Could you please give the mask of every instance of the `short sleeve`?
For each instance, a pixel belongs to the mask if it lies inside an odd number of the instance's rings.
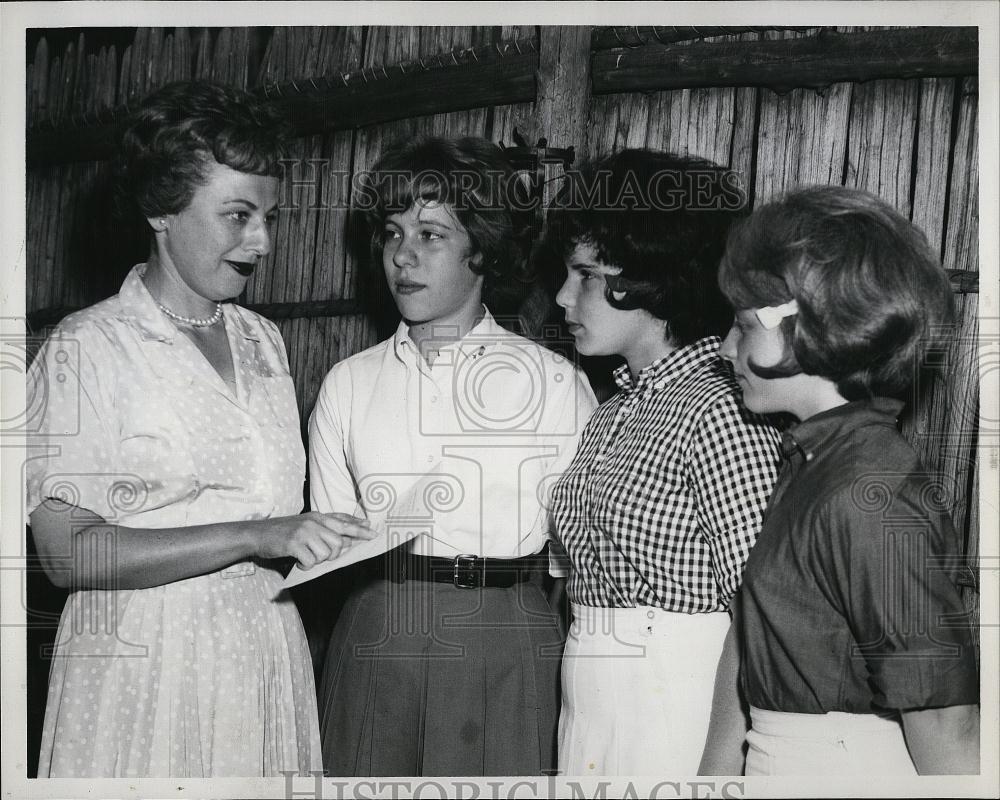
[[[708,407],[695,433],[689,454],[688,481],[696,500],[698,521],[712,557],[712,568],[722,596],[727,602],[738,591],[744,566],[761,528],[763,513],[777,477],[779,458],[779,437],[777,431],[763,420],[743,411],[730,395]]]
[[[548,574],[554,578],[568,578],[571,570],[571,562],[569,556],[560,540],[553,534],[549,540],[548,555]]]
[[[816,553],[830,566],[815,565],[823,586],[845,616],[855,642],[852,657],[865,660],[877,706],[900,710],[978,703],[978,679],[971,626],[957,584],[959,561],[951,544],[956,539],[948,511],[936,507],[919,476],[911,476],[897,482],[883,481],[887,504],[877,508],[845,490],[833,498],[824,515],[828,534],[817,537]]]
[[[564,378],[555,386],[564,385],[563,396],[551,409],[555,413],[550,416],[546,426],[546,435],[554,438],[560,450],[549,468],[549,474],[559,477],[569,466],[576,454],[583,431],[598,404],[595,396],[585,376],[579,369],[574,368],[563,373],[556,373],[556,378]]]
[[[555,577],[567,577],[569,573],[569,558],[557,537],[555,524],[551,512],[552,489],[558,479],[569,467],[577,452],[582,434],[598,403],[586,377],[579,369],[571,368],[555,374],[560,379],[553,386],[562,388],[562,396],[550,407],[550,414],[546,422],[545,437],[558,448],[558,453],[547,467],[544,479],[543,499],[535,529],[543,528],[549,541],[549,574]]]
[[[349,381],[349,374],[346,369],[335,369],[328,374],[321,387],[309,423],[309,478],[311,510],[327,513],[334,512],[354,514],[357,510],[357,500],[354,479],[348,466],[345,448],[346,432],[343,425],[343,410],[340,405],[340,397],[350,396],[350,387],[341,385],[345,381]]]
[[[127,485],[127,477],[117,474],[115,456],[118,439],[111,396],[115,377],[115,360],[104,357],[99,337],[89,334],[86,328],[67,328],[59,326],[44,344],[30,368],[27,377],[28,407],[36,411],[32,421],[33,434],[28,438],[28,459],[26,467],[26,512],[29,516],[45,499],[54,498],[91,511],[108,520],[114,519],[119,502],[139,489]]]

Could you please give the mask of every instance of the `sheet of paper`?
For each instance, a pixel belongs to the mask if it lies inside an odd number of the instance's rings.
[[[334,559],[322,562],[308,569],[301,569],[296,563],[281,585],[284,590],[361,561],[378,556],[410,541],[427,531],[433,520],[427,509],[426,496],[442,479],[441,473],[433,471],[422,476],[391,508],[380,514],[375,513],[367,514],[359,503],[351,514],[360,518],[367,518],[370,526],[379,533],[372,540],[358,540]],[[400,520],[411,524],[399,525]]]
[[[285,578],[281,588],[292,587],[350,565],[382,554],[413,539],[422,532],[411,529],[400,534],[394,531],[391,536],[384,526],[372,525],[380,533],[375,539],[358,541],[342,552],[337,558],[322,562],[304,571],[296,564]]]

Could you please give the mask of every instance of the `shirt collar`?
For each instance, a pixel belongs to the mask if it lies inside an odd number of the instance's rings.
[[[721,339],[711,335],[681,347],[643,368],[634,383],[627,364],[622,365],[614,371],[613,378],[623,392],[652,390],[660,391],[672,382],[698,368],[717,359]]]
[[[227,326],[231,329],[234,334],[248,340],[259,342],[260,340],[259,334],[251,327],[247,319],[244,318],[244,314],[238,311],[238,306],[231,303],[223,303],[223,310]]]
[[[438,352],[456,351],[467,357],[478,357],[510,335],[507,331],[498,324],[488,309],[484,307],[484,316],[461,340],[442,345]],[[398,326],[393,338],[394,353],[399,360],[405,362],[418,356],[417,348],[409,335],[409,325],[403,320]]]
[[[875,397],[843,404],[815,415],[782,433],[782,454],[788,459],[800,454],[804,460],[809,461],[826,445],[845,433],[866,425],[879,424],[894,426],[903,405],[901,401],[886,397]]]
[[[172,343],[177,332],[176,328],[166,315],[161,311],[142,280],[147,267],[144,262],[134,266],[125,279],[119,292],[119,301],[126,317],[140,332],[143,338]],[[259,336],[231,303],[223,303],[223,311],[228,329],[232,330],[236,335],[254,341],[259,341]]]
[[[177,331],[165,314],[159,310],[155,301],[142,280],[147,264],[141,263],[134,266],[125,279],[119,292],[119,302],[126,317],[140,332],[144,338],[168,342],[172,342]]]

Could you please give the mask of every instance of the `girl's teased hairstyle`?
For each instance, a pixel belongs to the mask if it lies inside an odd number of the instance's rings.
[[[667,336],[681,346],[710,335],[724,335],[733,313],[720,293],[714,278],[731,223],[742,217],[747,200],[738,174],[706,160],[652,150],[628,149],[570,170],[548,213],[546,234],[538,255],[541,268],[557,287],[565,276],[565,262],[577,244],[592,244],[600,261],[621,271],[614,285],[626,295],[616,300],[609,284],[604,293],[609,305],[624,310],[641,308],[667,323]]]
[[[407,211],[417,202],[447,203],[470,237],[473,254],[482,257],[469,267],[484,277],[483,299],[492,310],[509,310],[525,292],[531,281],[526,262],[531,219],[531,202],[527,188],[515,171],[501,148],[485,139],[471,136],[455,139],[421,137],[395,143],[384,152],[370,172],[364,173],[354,201],[355,209],[361,214],[371,258],[372,282],[381,285],[384,222],[390,215]]]
[[[762,207],[732,231],[719,271],[719,285],[736,309],[769,307],[796,300],[799,313],[783,319],[780,328],[785,340],[785,358],[772,368],[750,365],[754,372],[765,378],[787,377],[802,372],[831,379],[844,399],[855,400],[877,395],[904,397],[921,365],[921,353],[953,318],[953,300],[948,278],[920,230],[880,199],[864,191],[836,186],[817,186],[794,191]]]
[[[206,170],[213,160],[240,172],[278,177],[282,175],[281,160],[285,143],[285,131],[274,111],[243,90],[201,81],[182,81],[166,85],[147,97],[133,116],[124,134],[117,166],[120,193],[134,201],[142,215],[146,218],[181,212],[189,204],[197,186],[204,184]]]

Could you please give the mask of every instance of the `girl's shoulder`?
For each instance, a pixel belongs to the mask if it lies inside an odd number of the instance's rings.
[[[926,467],[915,449],[894,427],[883,425],[867,425],[851,431],[839,439],[821,461],[800,496],[812,496],[810,506],[830,520],[865,522],[935,518],[949,513],[949,498],[955,497],[955,487],[948,487],[944,476]]]
[[[873,422],[849,430],[836,440],[830,450],[830,459],[838,461],[846,475],[882,474],[895,476],[900,481],[926,472],[918,453],[893,425]]]
[[[706,411],[717,404],[735,405],[739,404],[740,390],[729,368],[721,358],[715,358],[702,363],[679,378],[671,388],[671,393],[677,400],[685,403],[695,410]]]

